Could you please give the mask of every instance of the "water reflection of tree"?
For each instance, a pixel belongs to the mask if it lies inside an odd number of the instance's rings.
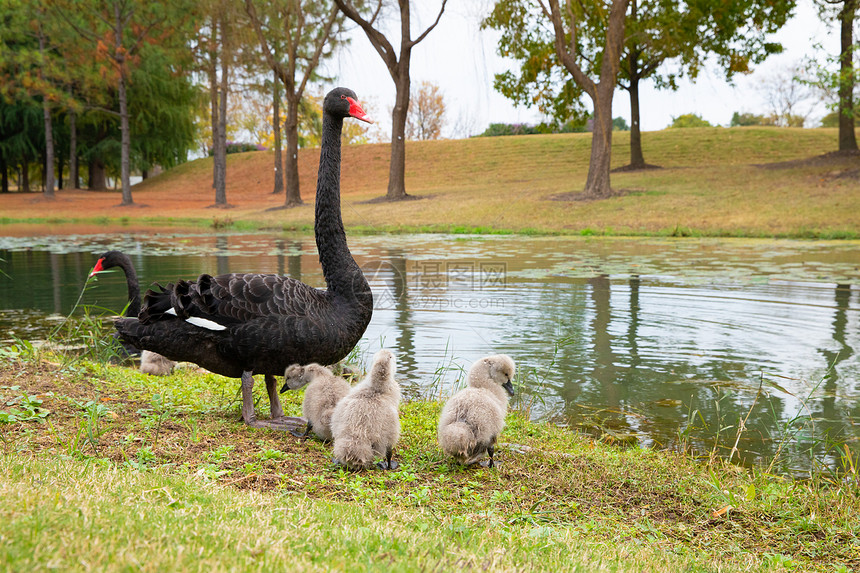
[[[277,274],[285,275],[300,281],[302,280],[302,265],[301,260],[302,242],[293,240],[291,241],[277,240],[276,245]]]
[[[228,252],[229,248],[228,241],[228,236],[220,235],[216,237],[216,262],[217,274],[225,274],[229,273],[229,261]]]
[[[697,361],[689,361],[685,352],[673,353],[662,338],[663,322],[673,319],[672,309],[655,307],[663,301],[642,301],[641,281],[637,276],[627,280],[627,298],[620,283],[614,287],[609,277],[604,275],[591,278],[586,283],[588,306],[582,298],[582,285],[571,285],[568,303],[557,300],[543,306],[543,320],[550,319],[556,338],[570,338],[572,343],[560,349],[556,369],[550,376],[557,383],[543,390],[557,393],[573,423],[599,424],[615,432],[636,431],[658,445],[668,445],[677,439],[678,431],[694,420],[699,430],[690,437],[702,449],[710,449],[719,435],[721,451],[728,453],[736,433],[725,432],[727,425],[736,428],[738,421],[747,414],[755,398],[754,388],[745,374],[749,365],[722,355],[706,356]],[[759,400],[750,418],[750,427],[740,441],[746,457],[773,454],[777,444],[761,440],[763,436],[778,436],[785,405],[778,396]],[[640,333],[642,306],[648,306],[647,334]],[[561,307],[571,311],[563,317],[556,314]],[[695,411],[703,415],[707,424],[703,427]]]
[[[840,364],[855,354],[847,339],[848,314],[851,309],[851,286],[847,284],[837,284],[835,290],[835,308],[832,325],[833,331],[833,340],[837,344],[837,348],[823,348],[819,350],[826,362],[827,371],[822,380],[823,397],[813,406],[820,434],[826,435],[832,440],[841,442],[846,437],[841,435],[852,420],[856,420],[860,414],[860,408],[855,401],[853,409],[846,403],[841,409],[837,400],[840,389]],[[855,452],[860,447],[855,445]]]
[[[398,376],[405,378],[412,378],[417,368],[417,361],[415,355],[415,331],[413,315],[410,309],[407,274],[407,260],[402,250],[389,250],[389,260],[392,270],[392,282],[395,316],[395,324],[398,330],[394,349],[397,354],[398,366]]]

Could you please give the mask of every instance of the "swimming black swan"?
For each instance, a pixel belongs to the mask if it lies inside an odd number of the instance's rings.
[[[140,309],[140,291],[136,272],[130,257],[121,251],[111,250],[100,256],[89,275],[91,277],[115,267],[119,267],[124,273],[127,281],[128,303],[123,316],[138,316]],[[119,340],[127,356],[140,356],[140,369],[143,373],[155,375],[166,375],[171,373],[176,363],[150,351],[142,351],[132,344]],[[113,334],[118,338],[118,333]]]
[[[340,211],[340,181],[341,135],[344,119],[348,116],[370,122],[351,90],[337,87],[326,95],[323,106],[323,127],[315,207],[315,236],[327,290],[314,288],[288,277],[274,274],[228,274],[216,276],[202,275],[195,281],[182,280],[147,292],[138,320],[130,318],[118,321],[116,326],[122,337],[142,348],[152,350],[177,361],[190,361],[218,374],[242,379],[242,418],[250,426],[289,430],[305,424],[305,419],[284,417],[275,383],[275,375],[282,375],[291,364],[333,364],[344,358],[359,341],[371,319],[373,300],[368,283],[348,248]],[[271,407],[271,420],[256,420],[252,394],[254,374],[264,374]]]
[[[503,428],[508,404],[508,395],[514,395],[514,390],[511,382],[515,373],[515,363],[509,356],[501,354],[483,358],[474,364],[468,374],[468,387],[457,392],[445,405],[440,416],[438,428],[438,440],[443,452],[464,464],[472,464],[480,460],[486,452],[489,456],[488,467],[494,467],[494,448],[497,437]]]
[[[399,463],[392,460],[393,449],[399,438],[400,426],[398,407],[400,400],[400,388],[394,377],[396,366],[395,356],[388,350],[382,349],[376,353],[371,369],[364,380],[352,388],[349,393],[337,403],[331,418],[331,429],[334,441],[333,454],[335,462],[354,470],[370,468],[376,458],[385,458],[376,465],[382,469],[397,469]]]

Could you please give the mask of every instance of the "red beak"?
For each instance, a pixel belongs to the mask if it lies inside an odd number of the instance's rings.
[[[359,103],[353,99],[349,97],[346,98],[350,104],[349,115],[355,118],[372,124],[373,122],[367,115],[364,111]]]
[[[89,275],[88,278],[92,277],[98,273],[104,271],[104,269],[102,265],[103,259],[100,258]]]

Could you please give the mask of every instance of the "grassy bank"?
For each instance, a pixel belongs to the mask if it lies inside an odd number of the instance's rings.
[[[860,568],[860,492],[855,476],[792,481],[712,460],[707,464],[682,452],[624,449],[600,444],[563,428],[529,421],[524,412],[511,412],[499,449],[500,469],[462,468],[444,458],[435,442],[435,425],[442,404],[430,397],[401,404],[402,436],[396,453],[400,470],[350,473],[330,463],[330,445],[244,426],[239,420],[238,382],[186,367],[165,378],[146,376],[133,369],[36,352],[21,344],[2,349],[0,396],[2,452],[0,459],[0,562],[4,571],[56,568],[67,570],[251,570],[297,568],[301,570],[368,570],[729,571],[845,571]],[[300,414],[301,392],[283,394],[286,414]],[[258,410],[267,403],[261,384],[257,384]]]
[[[834,238],[857,238],[860,208],[860,165],[857,157],[820,156],[836,150],[836,129],[723,128],[668,129],[643,134],[646,161],[662,168],[612,174],[612,185],[623,194],[603,201],[568,200],[585,186],[591,134],[542,135],[408,143],[407,150],[407,191],[419,199],[394,204],[367,202],[386,193],[389,145],[346,146],[342,170],[343,216],[352,232],[485,232]],[[222,227],[292,229],[311,229],[318,150],[301,150],[299,164],[304,207],[274,210],[284,199],[271,193],[273,183],[272,152],[259,152],[231,155],[228,161],[228,209],[214,209],[210,158],[190,162],[133,187],[136,207],[119,207],[119,194],[110,192],[61,191],[57,201],[44,202],[38,196],[17,194],[0,195],[0,225],[26,221],[37,224],[88,223],[129,225],[199,225]],[[613,167],[620,168],[628,162],[629,132],[616,132],[613,137]]]

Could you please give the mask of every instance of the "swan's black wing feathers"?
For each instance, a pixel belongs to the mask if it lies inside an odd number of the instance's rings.
[[[203,274],[195,281],[181,280],[163,287],[157,284],[146,293],[140,316],[141,322],[145,324],[164,319],[169,314],[182,318],[198,317],[213,321],[226,327],[264,317],[304,317],[322,306],[325,293],[289,277],[271,274],[234,273],[215,276]]]

